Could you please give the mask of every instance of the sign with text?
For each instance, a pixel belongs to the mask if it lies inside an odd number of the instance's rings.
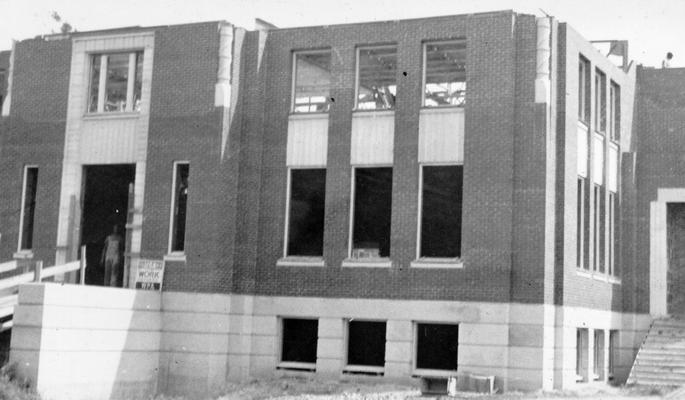
[[[163,280],[164,266],[164,262],[161,260],[145,259],[138,259],[136,262],[137,266],[136,270],[135,289],[152,290],[161,290]]]

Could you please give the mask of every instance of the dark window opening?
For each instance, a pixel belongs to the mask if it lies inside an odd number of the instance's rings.
[[[326,169],[293,169],[291,172],[288,237],[287,256],[323,256],[323,251]]]
[[[353,241],[352,258],[368,258],[389,257],[390,251],[390,238],[392,191],[392,168],[356,168],[354,174],[355,184],[353,230]]]
[[[583,122],[589,125],[590,105],[590,74],[589,61],[580,55],[579,59],[578,102],[578,119]]]
[[[281,361],[289,362],[316,363],[317,355],[318,325],[318,321],[314,319],[282,319],[283,331],[283,339],[282,346]]]
[[[618,365],[618,348],[619,344],[618,339],[619,330],[609,330],[609,342],[608,346],[609,352],[608,363],[608,380],[614,380],[616,366]]]
[[[577,230],[576,241],[577,253],[576,251],[577,259],[577,268],[584,268],[583,256],[584,232],[584,212],[585,204],[584,206],[585,192],[585,178],[581,177],[578,177],[577,184]]]
[[[353,320],[348,323],[348,356],[347,365],[374,366],[384,367],[385,361],[386,322],[359,321]]]
[[[609,221],[610,225],[609,230],[609,271],[612,275],[617,276],[619,275],[619,264],[616,260],[618,252],[618,242],[616,235],[616,228],[619,222],[617,210],[618,210],[618,196],[614,193],[609,193]]]
[[[395,105],[396,87],[397,55],[397,49],[394,47],[364,48],[358,50],[357,104],[357,109],[368,110],[372,110],[393,109]]]
[[[600,70],[596,69],[595,74],[595,130],[602,132],[606,132],[606,125],[607,121],[606,112],[606,76]]]
[[[462,201],[463,173],[463,166],[459,165],[452,166],[423,166],[422,211],[420,253],[420,257],[453,258],[461,256]]]
[[[452,106],[464,106],[465,102],[466,82],[466,40],[441,43],[426,43],[425,48],[425,71],[424,94],[424,107]]]
[[[417,344],[416,367],[420,369],[451,370],[456,372],[458,365],[458,325],[438,324],[418,324],[417,329]]]
[[[329,107],[331,71],[330,66],[331,56],[331,52],[318,52],[314,53],[297,53],[295,56],[295,71],[294,98],[293,111],[297,113],[322,112],[328,111]]]
[[[620,140],[620,130],[621,126],[620,121],[621,116],[620,91],[620,86],[611,80],[610,89],[610,136],[612,140]]]
[[[38,167],[26,167],[25,169],[23,195],[21,233],[20,250],[29,250],[33,248],[33,242],[34,222],[36,202],[38,171]]]
[[[174,191],[173,210],[172,229],[171,252],[184,252],[186,220],[188,191],[189,164],[185,163],[177,163],[175,166]]]

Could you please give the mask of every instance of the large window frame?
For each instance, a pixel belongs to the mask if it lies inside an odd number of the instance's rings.
[[[189,192],[190,174],[190,161],[176,161],[173,163],[172,174],[172,185],[170,206],[169,232],[168,245],[168,254],[175,256],[185,256],[185,253],[187,241],[187,225]],[[183,246],[179,249],[176,245],[176,231],[178,227],[177,213],[179,185],[178,179],[179,173],[179,169],[183,166],[188,166],[188,172],[187,183],[185,189],[186,191],[183,227]]]
[[[456,90],[462,92],[460,96],[461,100],[458,104],[451,104],[429,105],[426,104],[426,100],[428,64],[428,50],[429,46],[464,44],[464,51],[466,52],[468,48],[467,40],[464,38],[459,39],[442,41],[434,41],[424,42],[422,46],[422,83],[421,106],[424,108],[445,108],[452,107],[463,108],[466,102],[467,84],[466,74],[467,72],[467,59],[465,54],[464,61],[464,69],[463,89]],[[463,81],[455,81],[459,83]]]
[[[594,99],[595,103],[594,112],[594,131],[602,133],[606,133],[607,129],[607,109],[606,76],[604,72],[597,68],[595,70],[595,95]]]
[[[611,140],[616,141],[620,140],[620,132],[621,126],[620,122],[621,116],[621,103],[620,86],[612,80],[610,80],[609,111],[609,135]]]
[[[578,120],[589,126],[590,122],[589,108],[590,98],[589,78],[590,64],[588,59],[581,55],[579,55],[579,68],[578,91]]]
[[[395,44],[388,44],[384,45],[380,45],[360,46],[355,49],[355,57],[356,61],[355,66],[355,82],[354,105],[354,111],[393,111],[396,109],[397,93],[397,88],[398,84],[397,75],[398,70],[397,65],[398,46]],[[361,53],[362,51],[377,50],[385,50],[387,49],[395,49],[395,58],[396,56],[394,71],[395,69],[395,78],[394,85],[388,85],[389,87],[394,86],[395,90],[394,94],[388,89],[389,94],[393,96],[393,100],[391,106],[380,108],[366,108],[360,107],[360,102],[359,100],[361,80],[360,75]]]
[[[144,54],[144,50],[138,50],[102,52],[88,53],[89,63],[89,78],[87,98],[87,105],[86,114],[133,113],[140,112],[142,101],[142,78]],[[127,77],[124,110],[107,110],[105,106],[107,96],[109,57],[118,55],[128,55]],[[98,76],[96,85],[94,75],[97,69]]]
[[[318,339],[319,319],[314,317],[312,318],[300,316],[281,316],[279,319],[279,328],[280,344],[278,352],[278,361],[277,368],[290,370],[315,371],[318,357]],[[299,322],[308,325],[315,324],[314,330],[317,332],[304,332],[307,333],[313,333],[313,337],[306,337],[302,338],[300,334],[294,338],[289,337],[291,332],[288,331],[286,325],[292,324],[296,324]],[[313,356],[311,360],[299,360],[303,353],[297,353],[298,348],[302,351],[303,344],[313,346],[313,349],[304,350],[306,356]],[[295,354],[287,354],[288,342],[303,342],[294,349]],[[304,328],[313,328],[310,326]]]
[[[386,357],[387,335],[387,321],[383,320],[349,319],[347,319],[345,325],[346,337],[345,366],[342,372],[351,373],[357,373],[375,375],[383,375]],[[383,360],[379,363],[355,363],[351,356],[355,353],[352,349],[360,345],[359,341],[352,342],[353,337],[352,328],[356,324],[370,324],[378,327],[383,326],[382,343],[381,351]],[[376,344],[375,340],[366,343],[367,347]]]
[[[292,76],[291,99],[290,112],[295,114],[329,113],[331,103],[330,98],[330,85],[332,77],[331,65],[332,61],[332,53],[330,49],[322,49],[318,50],[310,50],[294,51],[292,55]],[[308,111],[298,110],[297,97],[298,60],[298,56],[317,55],[321,55],[324,54],[329,54],[329,68],[328,72],[329,74],[327,91],[324,96],[324,110],[306,110]],[[310,106],[318,104],[309,102],[308,105]]]
[[[35,227],[35,215],[37,199],[37,190],[39,167],[36,165],[25,165],[23,169],[20,215],[17,250],[19,254],[33,253],[33,246]],[[31,188],[29,188],[29,175],[33,174],[34,181]]]
[[[298,260],[298,266],[303,262],[314,265],[323,266],[323,260],[325,228],[325,188],[327,171],[326,167],[289,167],[287,173],[287,185],[284,240],[283,247],[283,260],[278,261],[281,264],[287,264],[286,260]],[[305,170],[312,170],[323,171],[324,175],[324,197],[323,195],[324,224],[321,237],[322,247],[320,255],[303,255],[289,254],[290,247],[292,215],[292,195],[293,173],[296,171],[303,171]]]
[[[413,342],[412,347],[413,351],[412,364],[413,374],[420,376],[435,376],[446,377],[453,376],[459,369],[458,359],[459,347],[460,347],[459,336],[460,324],[457,322],[420,321],[419,321],[414,321],[413,326]],[[456,330],[456,363],[453,369],[443,369],[431,367],[426,367],[420,364],[425,362],[425,356],[419,354],[421,342],[420,341],[421,326],[437,328],[438,327],[446,327],[448,326]]]
[[[577,225],[576,223],[577,228],[576,243],[577,247],[576,251],[577,259],[577,268],[582,269],[588,269],[588,266],[585,262],[585,251],[586,229],[586,203],[587,181],[586,177],[578,176],[577,181]]]

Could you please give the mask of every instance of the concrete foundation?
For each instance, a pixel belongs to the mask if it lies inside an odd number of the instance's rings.
[[[387,321],[384,377],[391,379],[408,379],[413,376],[454,374],[446,371],[424,371],[415,369],[415,326],[420,322],[459,324],[458,372],[495,376],[495,387],[504,390],[533,390],[543,388],[568,388],[576,385],[576,329],[605,330],[605,339],[609,330],[620,330],[613,376],[616,381],[624,381],[651,320],[648,315],[626,314],[578,308],[534,305],[467,302],[271,297],[211,294],[162,293],[109,288],[51,284],[22,285],[15,314],[10,357],[42,395],[50,399],[105,399],[145,397],[157,393],[173,394],[210,394],[219,390],[226,382],[288,373],[280,368],[280,317],[305,317],[319,320],[316,374],[328,378],[340,378],[345,367],[347,350],[345,320],[353,318]],[[547,365],[553,365],[553,371],[545,371]],[[591,352],[586,359],[592,364]]]

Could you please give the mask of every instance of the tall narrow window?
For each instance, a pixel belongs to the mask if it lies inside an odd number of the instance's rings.
[[[395,46],[382,46],[384,47],[366,48],[359,48],[357,60],[358,64],[357,81],[357,101],[356,108],[362,110],[374,110],[393,109],[395,105],[397,70],[397,50]]]
[[[603,258],[604,244],[603,242],[604,238],[604,224],[603,217],[604,210],[602,206],[603,195],[602,194],[602,187],[598,185],[594,185],[593,188],[593,270],[597,271],[604,272],[604,262]]]
[[[450,166],[422,166],[422,172],[420,249],[419,256],[425,258],[456,258],[461,256],[462,199],[463,168],[460,164]]]
[[[289,200],[287,256],[323,256],[324,219],[325,201],[326,169],[292,169],[290,173],[290,196]]]
[[[609,123],[610,125],[610,138],[613,140],[620,140],[620,120],[621,116],[620,97],[620,86],[611,80],[610,91],[610,119]]]
[[[617,330],[609,330],[609,342],[608,346],[609,352],[608,363],[609,361],[608,370],[608,380],[614,380],[616,366],[618,365],[618,349],[619,343],[618,339],[619,331]]]
[[[617,275],[616,266],[616,261],[615,259],[617,243],[616,238],[616,225],[617,217],[616,213],[617,205],[617,197],[615,193],[609,191],[608,210],[608,273],[611,275]]]
[[[392,168],[354,168],[354,201],[353,208],[352,249],[351,254],[353,258],[370,258],[389,257],[390,251],[390,235],[392,192]]]
[[[465,102],[466,84],[466,40],[436,43],[425,43],[424,48],[425,65],[424,76],[424,107],[457,106],[463,106]]]
[[[588,82],[589,84],[589,61],[580,55],[579,60],[578,99],[578,119],[583,122],[589,124],[589,108],[590,100],[589,96],[590,92]]]
[[[586,268],[584,260],[585,224],[585,178],[579,176],[577,180],[577,236],[576,240],[577,254],[577,268]]]
[[[179,253],[184,252],[185,236],[186,220],[188,193],[189,164],[179,162],[174,164],[174,174],[172,200],[172,216],[171,225],[170,252],[174,252]]]
[[[325,112],[329,110],[330,87],[331,73],[330,65],[331,59],[331,53],[327,51],[322,52],[302,53],[295,53],[294,58],[294,75],[293,112],[298,113]]]
[[[604,348],[605,340],[604,330],[594,330],[594,348],[593,379],[596,380],[602,380],[604,377],[604,356],[605,352]]]
[[[599,132],[606,132],[606,125],[607,121],[606,110],[607,103],[606,98],[606,75],[597,68],[595,71],[595,108],[594,112],[595,130]]]
[[[140,106],[142,87],[142,77],[143,51],[105,54],[97,54],[91,55],[90,89],[88,111],[92,113],[113,112],[129,112],[140,111]]]
[[[577,328],[576,343],[576,382],[588,382],[588,363],[589,332],[587,328]]]
[[[35,215],[36,199],[38,172],[38,168],[33,166],[26,166],[24,170],[21,213],[20,231],[19,250],[31,250],[33,247],[34,220]]]

